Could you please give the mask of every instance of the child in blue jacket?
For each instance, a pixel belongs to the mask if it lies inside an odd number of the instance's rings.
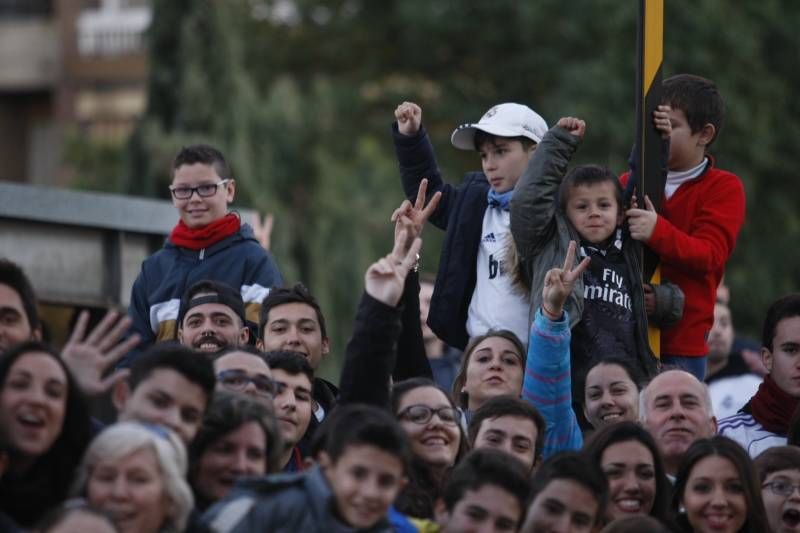
[[[510,239],[509,204],[514,188],[547,128],[545,121],[529,107],[514,103],[506,103],[494,106],[476,123],[462,125],[452,133],[451,142],[456,148],[477,151],[481,159],[482,170],[466,174],[461,185],[457,188],[443,181],[428,135],[422,126],[422,109],[414,103],[405,102],[396,109],[393,136],[405,194],[413,203],[422,179],[428,178],[428,196],[441,192],[441,201],[430,219],[433,224],[446,232],[429,313],[428,324],[437,336],[448,344],[463,350],[470,338],[486,333],[489,329],[509,329],[526,343],[529,321],[529,303],[527,295],[512,288],[510,272],[505,256],[506,241]]]

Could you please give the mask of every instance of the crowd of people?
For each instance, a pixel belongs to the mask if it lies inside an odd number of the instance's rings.
[[[636,190],[637,172],[618,176],[602,165],[569,165],[588,130],[583,119],[563,116],[552,128],[528,106],[506,103],[492,107],[478,122],[457,127],[450,138],[454,147],[479,153],[482,170],[467,174],[458,188],[443,181],[417,103],[399,104],[391,130],[406,198],[390,217],[395,229],[392,250],[368,267],[338,386],[316,375],[331,348],[323,310],[304,284],[284,284],[273,256],[230,207],[237,189],[233,173],[221,152],[206,144],[183,147],[174,159],[170,191],[180,219],[163,248],[145,261],[133,287],[127,316],[113,311],[91,326],[86,311],[78,316],[68,342],[58,351],[45,342],[34,287],[12,256],[0,260],[0,530],[47,532],[502,532],[800,532],[800,294],[783,295],[765,312],[761,343],[735,337],[722,277],[744,219],[744,190],[738,177],[717,168],[709,149],[723,127],[724,103],[713,81],[680,74],[664,81],[664,99],[652,119],[664,142],[664,199],[660,206]],[[423,229],[428,222],[446,232],[436,278],[418,273]],[[645,246],[659,255],[661,282],[643,282],[641,258]],[[656,343],[647,328],[661,330]]]

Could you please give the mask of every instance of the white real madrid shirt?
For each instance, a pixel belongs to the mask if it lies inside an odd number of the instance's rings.
[[[476,283],[469,307],[466,328],[470,338],[484,334],[491,329],[508,329],[515,333],[524,346],[528,344],[529,313],[529,296],[512,290],[510,266],[505,259],[506,249],[511,238],[510,229],[510,213],[499,208],[488,207],[483,217],[481,240],[477,257],[477,270]]]

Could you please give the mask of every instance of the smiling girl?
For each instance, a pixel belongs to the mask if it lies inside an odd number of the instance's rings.
[[[0,360],[0,426],[12,451],[9,469],[0,482],[0,510],[4,511],[22,526],[31,526],[49,509],[60,503],[66,495],[74,470],[90,439],[90,420],[87,407],[72,377],[57,353],[47,345],[37,342],[27,342],[7,351]]]
[[[742,447],[726,437],[717,436],[709,439],[698,440],[688,449],[677,475],[672,507],[679,512],[678,521],[686,532],[707,533],[762,533],[770,530],[752,462]]]
[[[633,515],[650,515],[662,522],[668,522],[671,487],[665,473],[663,464],[656,445],[650,434],[639,425],[633,422],[621,422],[603,428],[595,433],[583,450],[595,464],[599,464],[609,484],[609,502],[606,514],[610,521]]]

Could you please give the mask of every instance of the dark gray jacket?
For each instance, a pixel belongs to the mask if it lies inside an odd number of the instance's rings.
[[[550,129],[539,144],[525,172],[517,184],[511,201],[510,226],[524,277],[531,287],[531,318],[542,303],[542,289],[547,271],[553,268],[561,268],[571,239],[580,244],[580,237],[559,206],[558,191],[570,161],[581,140],[564,129],[557,126]],[[639,260],[641,244],[629,237],[623,240],[623,252],[631,279],[631,296],[636,324],[637,353],[643,369],[647,375],[653,375],[657,367],[657,361],[649,346],[647,338],[647,318],[644,308],[643,284],[636,282],[642,275]],[[583,280],[579,277],[565,305],[573,327],[581,320],[584,306],[583,296],[584,288]]]
[[[387,520],[383,520],[368,530],[357,530],[341,523],[333,514],[334,496],[319,466],[301,474],[281,474],[247,479],[239,482],[227,498],[213,506],[203,517],[202,522],[211,531],[217,533],[353,533],[357,532],[376,533],[389,533],[394,531]]]

